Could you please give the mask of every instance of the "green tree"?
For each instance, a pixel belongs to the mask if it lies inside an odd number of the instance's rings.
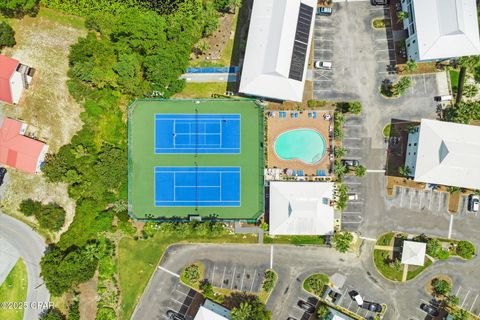
[[[317,310],[317,316],[319,319],[320,320],[327,320],[330,315],[330,311],[326,305],[322,304],[321,304]]]
[[[55,203],[51,203],[44,205],[40,202],[29,199],[21,201],[19,209],[20,211],[27,216],[35,216],[40,226],[41,227],[49,230],[56,231],[60,230],[64,223],[66,214],[64,209]]]
[[[347,173],[348,169],[341,161],[337,160],[335,160],[334,163],[334,173],[337,177],[341,178],[343,175]]]
[[[50,307],[47,311],[43,313],[40,317],[41,320],[65,320],[66,318],[65,316],[59,309]]]
[[[456,252],[459,256],[464,258],[467,259],[472,259],[475,254],[476,250],[475,246],[470,242],[469,241],[465,241],[461,240],[457,245]]]
[[[407,90],[411,87],[412,83],[412,81],[410,77],[406,76],[402,77],[392,86],[393,95],[400,96],[406,93]]]
[[[475,85],[471,84],[468,84],[464,85],[463,95],[468,98],[471,98],[477,95],[478,93],[478,87]]]
[[[451,294],[450,293],[447,297],[447,304],[448,302],[449,306],[454,307],[458,305],[459,303],[459,297],[455,295]]]
[[[35,15],[38,11],[38,4],[39,0],[2,0],[0,3],[0,12],[4,14],[5,16],[10,17],[21,17],[25,15]]]
[[[336,205],[336,209],[341,211],[345,209],[347,204],[348,198],[348,189],[346,185],[342,184],[338,184],[338,197]]]
[[[253,309],[252,305],[247,302],[242,302],[238,308],[236,308],[232,309],[231,314],[233,320],[253,320]]]
[[[208,297],[214,297],[214,292],[212,284],[206,280],[205,280],[201,282],[199,287],[203,294]]]
[[[473,101],[471,102],[461,102],[457,104],[453,107],[447,108],[444,113],[444,119],[448,121],[468,124],[472,120],[480,120],[480,101]]]
[[[441,280],[437,278],[436,278],[432,280],[432,286],[435,293],[439,295],[443,295],[445,296],[449,294],[452,288],[449,282],[445,280]]]
[[[401,11],[397,13],[397,18],[400,20],[404,20],[408,18],[409,16],[408,12],[402,11]]]
[[[412,72],[417,70],[418,66],[417,62],[413,60],[408,60],[406,63],[406,70]]]
[[[4,48],[5,47],[13,47],[16,43],[15,37],[15,33],[11,26],[8,23],[4,22],[0,22],[0,50]]]
[[[441,244],[439,240],[434,238],[432,238],[427,241],[426,249],[426,253],[431,256],[433,257],[437,257],[441,249]]]
[[[462,309],[455,309],[450,313],[453,319],[454,320],[468,320],[471,318],[469,313],[466,310]]]
[[[462,100],[465,81],[467,70],[474,70],[476,66],[480,65],[480,56],[466,56],[464,57],[460,57],[458,61],[460,68],[458,84],[457,91],[456,102],[457,106]]]
[[[57,247],[54,247],[42,257],[41,264],[41,275],[43,278],[48,289],[53,296],[59,296],[66,292],[73,287],[90,279],[94,274],[98,264],[98,260],[95,258],[90,256],[84,247],[80,248],[70,248],[64,251]]]
[[[31,216],[42,210],[42,204],[41,202],[30,199],[25,199],[20,203],[19,210],[21,212],[26,216]]]
[[[398,168],[399,173],[401,176],[406,178],[411,176],[411,169],[407,166],[403,166]]]
[[[353,239],[353,235],[349,232],[337,232],[333,237],[333,242],[335,246],[338,251],[344,253],[348,251],[352,243]]]
[[[360,165],[355,168],[355,175],[361,177],[365,176],[365,175],[367,171],[367,170],[364,166]]]
[[[261,303],[257,296],[249,296],[237,306],[233,308],[231,312],[232,320],[271,320],[271,312],[265,308],[265,304]]]

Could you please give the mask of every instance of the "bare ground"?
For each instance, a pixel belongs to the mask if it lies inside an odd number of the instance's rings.
[[[78,20],[51,10],[42,8],[38,16],[34,18],[28,17],[10,22],[16,33],[17,46],[3,50],[5,55],[11,56],[36,69],[33,84],[29,89],[25,91],[19,104],[14,106],[0,104],[0,116],[6,116],[22,120],[34,127],[37,138],[49,144],[49,153],[55,153],[63,145],[69,143],[72,137],[82,126],[80,115],[82,109],[69,94],[67,86],[68,56],[70,46],[77,42],[78,38],[85,35],[86,31]],[[41,175],[34,176],[9,170],[9,182],[0,203],[5,212],[19,217],[18,206],[23,199],[31,198],[45,203],[55,202],[64,207],[67,213],[66,222],[62,230],[51,237],[56,241],[62,232],[66,230],[73,219],[75,204],[68,196],[66,185],[47,183],[45,178]]]
[[[79,285],[80,295],[79,308],[80,314],[80,318],[86,320],[95,320],[97,308],[97,297],[98,275],[98,270],[92,279],[86,282]]]

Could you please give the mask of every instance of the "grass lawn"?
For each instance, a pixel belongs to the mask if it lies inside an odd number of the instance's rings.
[[[325,244],[325,237],[321,236],[280,236],[270,237],[272,236],[264,235],[264,244],[282,244],[305,245],[321,245]]]
[[[22,259],[19,259],[14,267],[3,283],[0,287],[0,302],[23,302],[26,300],[27,292],[27,275],[26,268],[25,264]],[[24,312],[23,309],[0,309],[0,319],[18,320],[22,320]]]
[[[208,243],[257,243],[258,240],[256,235],[225,235],[216,237],[200,236],[169,235],[158,232],[153,237],[146,240],[135,240],[131,238],[124,238],[120,241],[118,251],[118,261],[119,283],[121,290],[121,319],[130,319],[135,307],[139,301],[143,292],[161,257],[168,246],[175,243],[199,242]]]
[[[389,233],[384,234],[377,240],[376,244],[379,245],[386,246],[390,245],[391,241],[393,238],[394,234],[393,232],[389,232]]]
[[[386,261],[390,259],[390,253],[389,251],[379,250],[374,250],[374,261],[375,265],[380,273],[385,277],[388,279],[396,281],[402,281],[403,267],[398,270],[389,266],[389,265]]]
[[[414,270],[410,271],[410,270],[412,267],[413,266],[409,266],[409,270],[407,274],[407,280],[410,280],[414,278],[420,274],[424,270],[432,264],[432,261],[426,257],[424,266],[417,266]]]
[[[459,71],[455,69],[450,69],[449,72],[450,79],[452,90],[455,91],[457,90],[459,77]]]
[[[224,95],[227,90],[228,82],[202,82],[200,83],[188,82],[182,92],[176,94],[173,98],[211,98],[212,94],[219,94]]]
[[[329,277],[325,274],[317,273],[319,274],[314,274],[305,279],[303,283],[303,289],[310,293],[311,293],[319,297],[323,294],[326,285],[329,284]]]

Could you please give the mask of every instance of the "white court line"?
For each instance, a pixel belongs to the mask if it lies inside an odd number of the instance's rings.
[[[161,266],[158,266],[158,270],[159,269],[170,274],[171,275],[176,277],[179,278],[179,275]]]
[[[477,294],[469,310],[471,313],[472,311],[472,310],[474,306],[479,295],[480,294]]]
[[[450,217],[449,230],[448,235],[448,239],[451,239],[452,230],[453,226],[453,214],[451,214]]]
[[[462,309],[470,292],[470,288],[464,298],[462,305],[461,303],[461,307]]]
[[[270,269],[273,269],[273,245],[271,245],[270,260]]]

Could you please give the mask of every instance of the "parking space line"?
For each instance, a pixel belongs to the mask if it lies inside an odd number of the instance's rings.
[[[355,137],[344,137],[343,140],[361,140],[361,138]]]
[[[451,239],[452,230],[453,226],[453,214],[450,215],[449,230],[448,235],[448,239]]]
[[[464,305],[468,296],[470,293],[470,288],[464,298],[463,302],[461,306],[462,309]]]
[[[410,193],[410,198],[409,207],[411,210],[412,204],[413,194],[415,193],[411,192]]]
[[[221,284],[221,288],[223,288],[224,280],[226,269],[226,265],[225,265],[222,278]]]
[[[244,268],[243,274],[241,282],[240,290],[244,291],[243,290],[243,285],[245,274],[246,269]]]
[[[472,311],[472,310],[476,302],[479,295],[480,294],[477,294],[469,310],[471,313]]]
[[[170,274],[171,275],[176,277],[177,278],[181,277],[177,274],[161,266],[158,266],[158,270],[159,269],[165,272]]]
[[[250,292],[253,292],[253,286],[255,282],[255,278],[257,271],[255,268],[252,280],[251,289],[250,287]]]
[[[436,210],[440,211],[441,206],[441,202],[443,194],[444,193],[440,193],[438,199],[439,200],[438,203],[438,209]]]
[[[185,304],[184,303],[177,300],[172,297],[170,297],[170,301],[171,300],[180,304],[181,305]]]
[[[431,190],[430,198],[429,202],[428,209],[431,210],[431,206],[433,195],[433,190]]]
[[[232,274],[231,289],[233,289],[233,286],[235,278],[236,265],[234,265],[234,270]]]
[[[422,201],[424,197],[424,193],[423,190],[420,194],[419,208],[421,211],[422,205]]]
[[[212,270],[211,282],[213,286],[214,281],[215,269],[216,265],[214,263]]]
[[[459,292],[460,291],[462,287],[460,286],[457,291],[455,295],[458,296]]]
[[[362,212],[358,211],[344,211],[343,214],[359,214]]]
[[[405,191],[406,191],[405,188],[401,188],[401,192],[400,203],[400,207],[403,207],[403,199]]]

